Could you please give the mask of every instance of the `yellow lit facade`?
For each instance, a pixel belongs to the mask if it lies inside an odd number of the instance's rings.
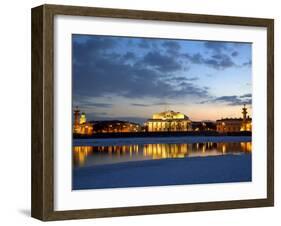
[[[248,114],[247,109],[244,104],[244,108],[243,106],[242,111],[243,118],[226,118],[219,120],[217,120],[217,131],[221,133],[233,132],[248,131],[252,131],[252,119],[246,114]]]
[[[151,119],[147,120],[147,124],[146,122],[148,132],[164,132],[168,131],[170,132],[187,131],[191,130],[191,122],[187,116],[179,112],[170,111],[166,111],[164,112],[158,113],[153,115]]]
[[[84,112],[83,112],[80,117],[79,123],[81,124],[79,125],[84,124],[86,123],[86,116]]]
[[[77,107],[74,112],[74,119],[73,132],[74,134],[85,135],[92,135],[93,133],[93,125],[91,123],[87,122],[85,113],[82,113],[80,116],[80,111]]]
[[[248,116],[246,115],[248,114],[247,109],[244,104],[244,107],[242,109],[243,120],[240,131],[252,131],[252,119]]]

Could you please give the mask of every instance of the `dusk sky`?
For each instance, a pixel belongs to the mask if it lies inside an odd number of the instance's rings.
[[[72,35],[73,53],[73,107],[77,106],[84,112],[89,120],[104,120],[117,119],[143,123],[146,119],[151,118],[153,113],[157,113],[167,110],[172,110],[184,113],[193,121],[202,120],[215,120],[224,117],[241,117],[241,106],[246,103],[251,116],[252,88],[252,49],[250,43],[219,42],[149,38],[120,37],[87,35]]]

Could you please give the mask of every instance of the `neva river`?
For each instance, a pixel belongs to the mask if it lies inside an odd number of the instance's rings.
[[[73,153],[73,180],[72,186],[73,190],[86,189],[120,188],[150,186],[217,183],[238,182],[250,182],[252,179],[252,160],[251,156],[252,150],[252,146],[251,137],[180,137],[175,138],[127,138],[80,140],[74,140]]]
[[[94,166],[99,165],[127,162],[138,161],[163,159],[176,158],[198,157],[217,156],[231,154],[239,155],[252,153],[252,145],[250,139],[247,137],[231,137],[233,138],[225,137],[221,138],[215,137],[215,139],[209,138],[209,140],[202,139],[195,137],[194,139],[186,140],[183,138],[162,138],[158,139],[144,138],[137,139],[133,138],[117,139],[104,139],[84,140],[76,141],[76,146],[73,147],[73,163],[74,167]],[[225,140],[224,142],[211,142],[210,140],[220,141]],[[168,143],[163,143],[164,140]]]

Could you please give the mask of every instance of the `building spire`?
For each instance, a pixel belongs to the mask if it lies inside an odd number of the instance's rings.
[[[242,109],[243,119],[242,126],[242,130],[245,131],[247,130],[247,122],[246,124],[247,118],[247,112],[248,114],[247,109],[244,103],[244,107]]]
[[[247,112],[248,114],[247,109],[245,103],[242,109],[243,121],[244,122],[245,122],[247,118]]]

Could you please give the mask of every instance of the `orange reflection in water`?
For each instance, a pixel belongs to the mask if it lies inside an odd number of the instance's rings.
[[[77,146],[73,147],[73,154],[74,164],[77,165],[81,166],[84,165],[85,162],[88,155],[93,151],[93,147],[91,146]]]
[[[124,162],[130,160],[137,161],[141,160],[154,159],[177,158],[204,156],[210,156],[240,153],[251,153],[252,149],[252,142],[221,143],[207,142],[207,143],[179,144],[137,144],[131,145],[97,146],[77,146],[73,147],[73,161],[75,166],[83,166],[87,160],[90,155],[93,161],[100,161],[104,159],[110,159],[109,162],[117,158],[120,159],[124,158]],[[99,159],[95,158],[99,156]]]
[[[148,144],[144,145],[143,155],[146,157],[149,156],[153,159],[173,158],[182,158],[188,155],[188,144]]]
[[[252,143],[250,142],[241,142],[240,145],[241,143],[241,147],[244,152],[251,152],[252,150]]]

